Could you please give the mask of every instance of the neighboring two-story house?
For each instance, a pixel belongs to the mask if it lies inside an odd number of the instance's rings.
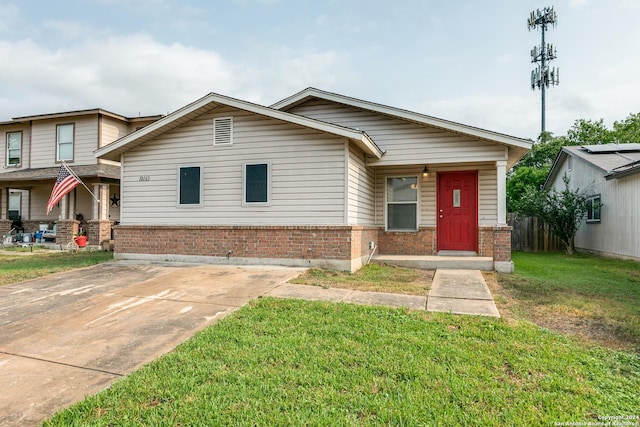
[[[160,116],[130,118],[100,109],[87,110],[20,117],[0,123],[0,137],[5,146],[0,159],[0,233],[5,234],[18,228],[26,233],[38,231],[45,223],[49,231],[55,229],[56,242],[64,244],[72,240],[73,235],[82,227],[86,233],[90,244],[98,244],[111,237],[111,226],[120,219],[119,201],[120,197],[120,163],[96,158],[94,151],[116,140],[157,120]],[[84,186],[78,186],[60,201],[50,214],[46,215],[46,206],[62,162],[66,162],[94,194],[95,199]]]

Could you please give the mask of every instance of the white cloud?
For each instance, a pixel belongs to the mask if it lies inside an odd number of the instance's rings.
[[[12,3],[0,3],[0,16],[2,17],[0,20],[0,33],[8,31],[11,29],[13,23],[19,18],[20,14],[20,10],[16,4]]]
[[[66,46],[64,50],[49,49],[30,40],[15,42],[0,42],[0,57],[13,59],[4,68],[0,78],[0,120],[18,116],[87,108],[101,107],[125,115],[168,113],[210,92],[214,92],[262,103],[270,103],[310,85],[328,86],[334,84],[340,75],[344,74],[339,56],[331,51],[302,53],[283,49],[251,60],[259,62],[236,63],[232,64],[215,51],[194,48],[177,43],[163,44],[144,34],[90,40],[80,44]]]

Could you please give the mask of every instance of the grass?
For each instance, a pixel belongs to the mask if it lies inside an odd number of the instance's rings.
[[[427,295],[434,271],[419,270],[386,265],[368,264],[355,273],[319,269],[315,268],[310,269],[304,274],[295,279],[290,281],[292,283],[319,286],[327,288],[347,288],[362,291],[385,292],[414,295]]]
[[[264,298],[249,304],[125,379],[46,421],[45,426],[140,425],[406,425],[550,425],[561,422],[596,422],[601,415],[636,415],[640,404],[640,359],[637,355],[581,345],[528,322],[511,322],[501,319],[415,312],[399,309]]]
[[[637,417],[640,406],[640,354],[638,350],[640,284],[639,263],[578,255],[513,253],[516,271],[513,275],[485,275],[503,316],[499,319],[366,306],[259,298],[188,340],[173,351],[108,388],[45,421],[46,426],[89,425],[412,425],[553,425],[557,423],[599,423],[608,416]],[[385,266],[368,266],[355,274],[311,270],[296,282],[328,287],[424,294],[430,289],[431,273]],[[577,332],[593,342],[574,339]],[[627,349],[623,352],[592,343]]]
[[[6,285],[32,279],[54,273],[92,265],[112,260],[113,258],[113,252],[92,251],[82,251],[74,253],[63,252],[45,253],[39,253],[32,255],[0,255],[0,286]]]
[[[515,274],[498,276],[498,281],[504,292],[497,291],[504,300],[503,307],[517,315],[531,320],[541,325],[560,332],[578,336],[606,345],[623,348],[635,348],[640,352],[640,269],[639,262],[603,258],[585,254],[568,255],[557,253],[512,253],[515,266]]]

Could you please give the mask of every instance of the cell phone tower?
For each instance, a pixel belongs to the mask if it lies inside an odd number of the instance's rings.
[[[531,12],[527,23],[529,31],[533,29],[541,28],[541,44],[532,48],[531,53],[531,62],[537,64],[536,68],[531,71],[531,89],[534,90],[538,87],[541,91],[541,133],[545,133],[545,91],[550,85],[554,86],[559,84],[559,68],[549,68],[549,62],[557,58],[555,46],[545,41],[545,35],[548,25],[551,24],[555,27],[557,24],[557,16],[553,6]]]

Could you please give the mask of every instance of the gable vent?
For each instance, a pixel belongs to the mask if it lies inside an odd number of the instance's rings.
[[[222,118],[214,118],[214,145],[232,145],[233,119],[232,117],[226,117]]]

